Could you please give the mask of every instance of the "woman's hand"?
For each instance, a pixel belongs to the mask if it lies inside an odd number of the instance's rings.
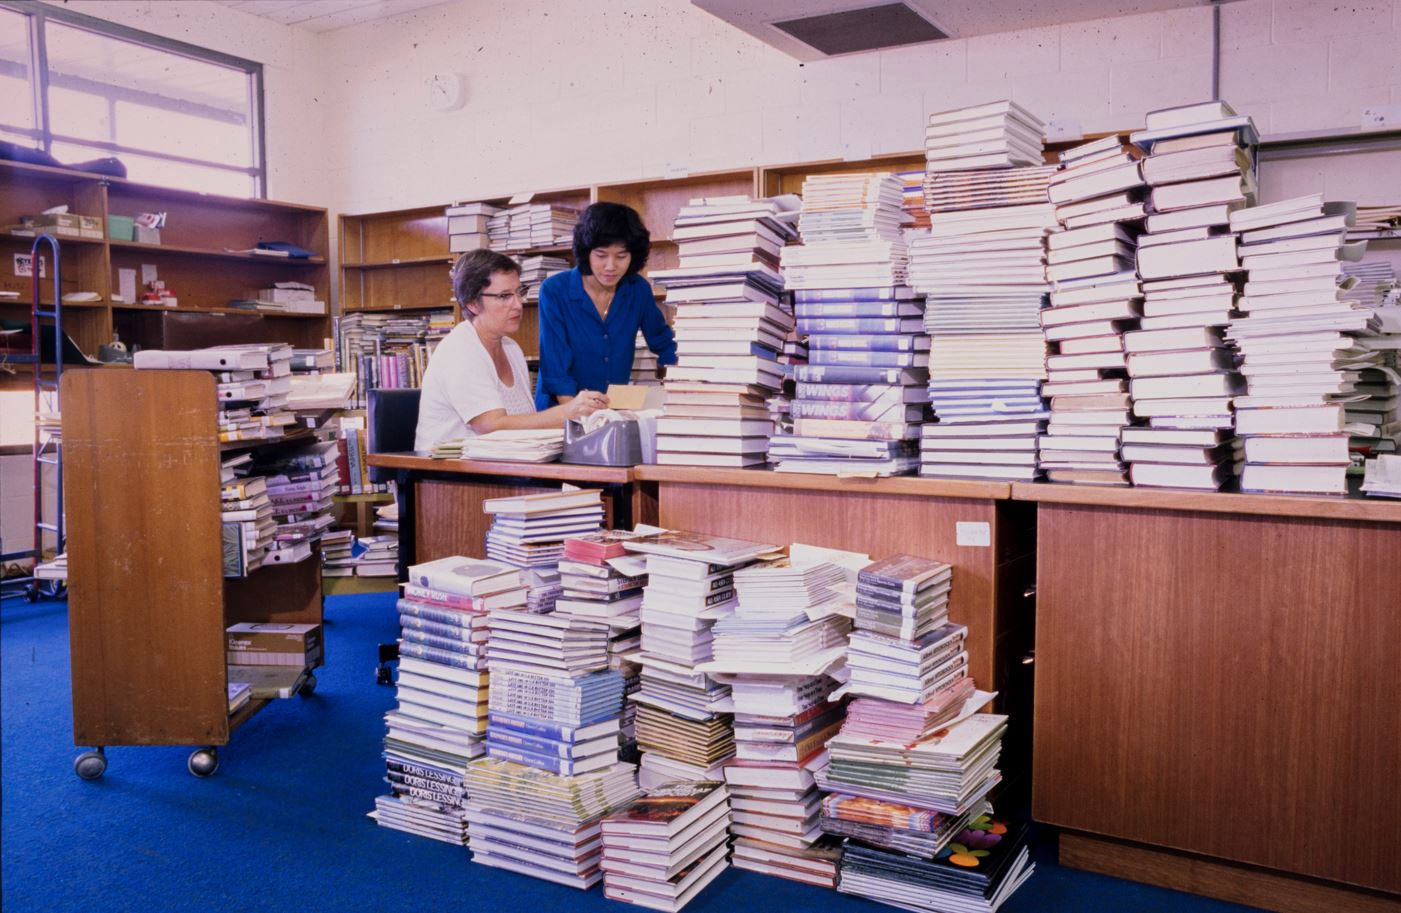
[[[593,391],[583,391],[565,404],[565,412],[566,418],[576,421],[597,411],[608,407],[608,399],[604,394]]]

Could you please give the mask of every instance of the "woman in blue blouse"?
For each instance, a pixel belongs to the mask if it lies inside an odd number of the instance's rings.
[[[573,246],[576,268],[549,278],[541,285],[539,300],[540,360],[536,397],[537,410],[568,401],[583,390],[605,391],[610,384],[629,384],[638,329],[662,366],[676,363],[675,337],[657,304],[648,284],[638,273],[646,266],[651,237],[634,210],[621,204],[602,202],[587,207],[575,228]]]

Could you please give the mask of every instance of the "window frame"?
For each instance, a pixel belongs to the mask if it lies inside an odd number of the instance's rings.
[[[267,199],[267,176],[263,64],[53,6],[24,0],[0,0],[0,7],[26,16],[29,31],[30,79],[35,128],[6,125],[4,129],[39,140],[43,151],[50,152],[55,142],[81,145],[119,155],[123,152],[184,164],[195,165],[248,176],[253,179],[252,199]],[[250,77],[249,96],[252,166],[242,167],[114,143],[52,134],[48,102],[50,75],[48,64],[46,28],[50,20],[120,41],[135,44],[244,72]]]

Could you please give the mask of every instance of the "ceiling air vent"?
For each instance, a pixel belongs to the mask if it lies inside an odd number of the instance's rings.
[[[944,39],[949,36],[903,3],[892,3],[770,23],[775,27],[794,38],[827,55],[834,55]]]

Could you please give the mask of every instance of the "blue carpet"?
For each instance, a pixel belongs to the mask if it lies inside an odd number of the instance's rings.
[[[619,910],[596,890],[585,893],[468,863],[468,851],[377,827],[365,815],[385,788],[379,752],[383,712],[392,705],[393,689],[375,685],[376,644],[394,639],[397,624],[389,594],[332,597],[327,604],[326,667],[319,671],[316,695],[276,702],[239,730],[220,754],[221,768],[211,779],[194,779],[184,768],[191,747],[119,747],[108,749],[109,770],[100,781],[82,782],[74,775],[66,605],[61,602],[30,604],[11,599],[0,605],[0,679],[3,908],[9,913],[214,909],[222,911],[465,911],[522,909]],[[1121,910],[1226,913],[1250,909],[1058,867],[1049,846],[1040,846],[1037,873],[1003,909],[1008,912]],[[728,913],[756,903],[769,910],[873,911],[894,909],[829,891],[730,869],[686,908],[697,913]]]

